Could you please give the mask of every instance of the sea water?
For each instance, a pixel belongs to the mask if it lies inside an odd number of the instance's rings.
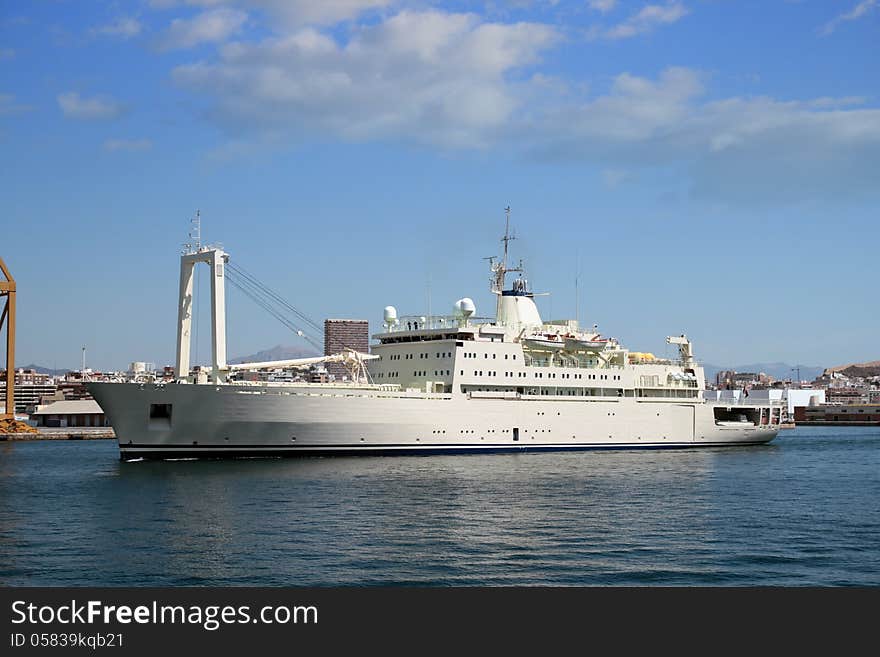
[[[115,441],[49,441],[0,443],[0,584],[32,586],[83,585],[268,585],[880,585],[880,427],[801,427],[783,432],[770,445],[679,450],[623,450],[475,455],[120,462]]]

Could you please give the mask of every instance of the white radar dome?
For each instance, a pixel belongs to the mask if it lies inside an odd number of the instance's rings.
[[[462,317],[467,318],[471,317],[476,311],[475,305],[472,299],[468,298],[462,298],[456,302],[454,306],[455,314]]]
[[[393,306],[386,306],[384,309],[384,322],[389,325],[397,323],[398,317],[396,308]]]

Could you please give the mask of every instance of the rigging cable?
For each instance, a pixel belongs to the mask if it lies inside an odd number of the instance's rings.
[[[321,326],[288,302],[279,294],[260,281],[254,276],[233,262],[229,262],[226,267],[232,270],[242,278],[247,280],[256,288],[260,290],[267,296],[291,312],[317,332],[322,332]]]
[[[315,339],[303,330],[280,310],[272,305],[273,299],[266,296],[265,288],[257,285],[249,279],[245,278],[235,269],[227,268],[227,280],[255,303],[265,310],[289,329],[304,339],[319,352],[323,350],[322,345]],[[284,305],[289,307],[289,303]]]

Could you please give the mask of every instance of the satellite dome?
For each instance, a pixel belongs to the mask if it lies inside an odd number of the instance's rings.
[[[457,315],[464,317],[466,319],[472,316],[476,311],[475,305],[472,299],[466,297],[457,301],[454,307]]]
[[[397,309],[393,306],[386,306],[384,309],[384,323],[391,325],[396,324],[398,320]]]

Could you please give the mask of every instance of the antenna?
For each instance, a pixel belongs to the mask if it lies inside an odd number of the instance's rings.
[[[196,253],[200,251],[202,247],[201,238],[200,211],[198,208],[195,215],[190,222],[190,229],[187,236],[188,240],[184,245],[184,253],[189,254]]]
[[[491,291],[497,294],[501,294],[504,289],[506,272],[519,272],[523,271],[521,260],[518,267],[512,268],[508,268],[507,264],[510,241],[517,238],[510,233],[510,217],[511,209],[508,205],[505,209],[506,219],[506,224],[505,233],[501,240],[504,245],[503,252],[503,256],[500,261],[496,263],[494,257],[490,258],[483,258],[489,260],[492,277]]]
[[[579,320],[580,319],[579,312],[579,278],[580,270],[579,249],[576,254],[576,261],[575,284],[575,309],[576,321],[579,328],[580,323]]]
[[[428,325],[429,329],[431,326],[431,319],[432,315],[431,310],[431,276],[429,271],[426,284],[427,305]]]
[[[510,217],[511,209],[509,205],[505,208],[506,220],[506,225],[505,234],[501,241],[504,243],[504,254],[502,264],[506,271],[509,242],[516,238],[511,236],[510,235]]]

